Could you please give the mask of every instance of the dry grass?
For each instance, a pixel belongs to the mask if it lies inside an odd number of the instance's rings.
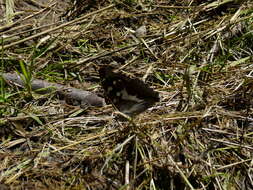
[[[233,1],[144,1],[131,0],[119,1],[104,0],[100,1],[80,1],[75,5],[70,1],[46,1],[18,1],[13,4],[1,4],[0,14],[5,15],[0,19],[1,53],[1,72],[21,71],[19,62],[24,62],[27,70],[33,77],[86,89],[102,95],[97,70],[97,66],[113,63],[123,71],[143,79],[160,93],[161,101],[151,109],[140,115],[132,122],[122,122],[115,120],[111,106],[101,108],[89,107],[82,109],[64,104],[54,94],[40,95],[34,93],[30,94],[27,90],[7,85],[1,79],[0,114],[0,189],[158,189],[204,189],[253,189],[252,157],[253,149],[252,131],[253,111],[252,107],[253,85],[252,77],[253,33],[253,4],[251,0]],[[145,24],[148,33],[139,37],[132,32]]]

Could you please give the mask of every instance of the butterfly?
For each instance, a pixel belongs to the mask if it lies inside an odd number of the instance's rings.
[[[99,71],[99,75],[101,80],[101,84],[104,90],[105,98],[107,103],[111,103],[121,112],[129,117],[133,117],[137,115],[146,110],[160,100],[159,93],[155,91],[151,88],[145,83],[139,79],[128,76],[118,71],[116,72],[113,68],[108,66],[109,67],[100,67]]]

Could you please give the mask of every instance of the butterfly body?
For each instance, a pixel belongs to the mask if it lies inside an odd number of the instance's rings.
[[[101,80],[102,87],[104,88],[106,101],[107,103],[111,103],[121,112],[131,117],[136,115],[144,111],[150,107],[156,102],[159,101],[159,94],[142,81],[136,78],[129,77],[122,73],[118,72],[114,72],[111,67],[103,67],[99,69],[99,73]]]

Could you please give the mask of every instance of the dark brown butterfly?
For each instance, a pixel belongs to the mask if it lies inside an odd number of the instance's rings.
[[[130,77],[120,72],[115,72],[112,67],[101,67],[99,70],[99,74],[101,79],[101,83],[104,90],[106,101],[107,103],[111,103],[121,112],[128,116],[132,117],[144,111],[153,105],[154,103],[159,101],[159,93],[155,91],[142,81],[139,79]]]

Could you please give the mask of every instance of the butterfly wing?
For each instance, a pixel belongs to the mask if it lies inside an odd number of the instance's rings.
[[[159,94],[152,89],[146,84],[142,81],[136,78],[132,78],[125,75],[121,73],[113,72],[112,68],[108,67],[104,68],[101,68],[99,71],[102,86],[104,89],[107,103],[112,103],[120,111],[130,116],[136,115],[144,111],[150,107],[156,102],[159,101]]]

